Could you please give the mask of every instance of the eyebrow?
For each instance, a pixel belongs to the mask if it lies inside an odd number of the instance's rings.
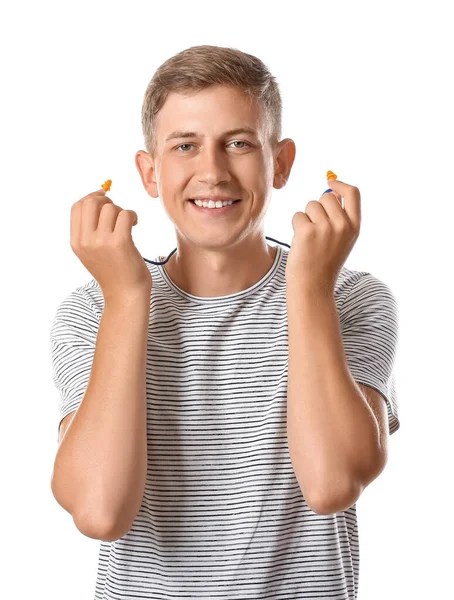
[[[204,137],[204,136],[195,132],[183,131],[178,130],[173,132],[165,138],[165,142],[169,141],[169,140],[177,138],[200,137]],[[258,137],[258,132],[252,128],[248,127],[241,127],[224,132],[224,136],[234,135],[242,133],[249,133],[254,135]]]

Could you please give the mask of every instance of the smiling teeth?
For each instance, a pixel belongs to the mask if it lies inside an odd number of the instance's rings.
[[[211,208],[221,208],[221,207],[233,204],[234,200],[222,201],[216,201],[210,200],[208,201],[194,200],[195,204],[200,207]]]

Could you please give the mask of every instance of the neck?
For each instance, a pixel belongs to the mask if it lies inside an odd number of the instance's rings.
[[[271,268],[276,257],[277,247],[269,246],[264,239],[260,244],[250,245],[242,245],[233,250],[214,251],[198,247],[190,251],[180,246],[175,253],[164,266],[167,273],[174,283],[185,292],[198,297],[216,297],[234,294],[249,288],[262,279]]]

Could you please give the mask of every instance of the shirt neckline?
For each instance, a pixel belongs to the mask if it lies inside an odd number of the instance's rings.
[[[227,295],[214,297],[202,297],[193,295],[186,292],[176,285],[165,270],[164,265],[155,265],[161,281],[174,293],[192,303],[208,305],[230,304],[232,302],[239,301],[250,295],[255,293],[269,282],[273,278],[279,267],[284,254],[281,246],[277,244],[277,250],[275,258],[272,265],[268,271],[258,282],[242,291]],[[155,262],[163,262],[167,257],[159,257],[155,258]]]

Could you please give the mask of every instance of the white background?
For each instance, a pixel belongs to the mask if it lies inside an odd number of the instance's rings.
[[[144,148],[140,118],[143,94],[157,67],[175,53],[193,45],[206,44],[234,47],[260,57],[279,81],[283,102],[283,136],[294,139],[298,151],[287,187],[275,191],[265,220],[265,234],[290,245],[292,237],[291,216],[324,193],[328,168],[362,192],[362,232],[345,265],[349,268],[368,271],[388,284],[398,299],[400,314],[399,349],[395,368],[401,427],[390,439],[390,457],[386,469],[364,492],[357,504],[361,550],[359,600],[386,600],[447,598],[452,592],[453,533],[452,501],[447,489],[452,482],[452,350],[453,168],[453,32],[447,2],[239,2],[21,2],[4,4],[0,14],[0,47],[2,59],[1,163],[2,351],[2,547],[2,595],[9,600],[31,598],[78,600],[93,598],[99,542],[83,536],[51,494],[50,481],[57,445],[57,390],[53,388],[49,344],[50,323],[58,305],[68,293],[93,278],[70,249],[70,206],[110,178],[113,182],[109,196],[117,205],[137,211],[140,223],[132,229],[135,243],[144,258],[167,255],[177,246],[174,230],[158,198],[151,198],[144,189],[134,162],[135,152]]]

